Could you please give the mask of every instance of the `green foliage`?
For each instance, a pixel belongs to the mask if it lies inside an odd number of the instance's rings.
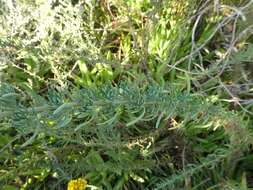
[[[227,117],[223,109],[212,105],[199,96],[195,96],[178,91],[172,87],[163,88],[155,84],[150,84],[138,86],[134,83],[124,82],[115,87],[109,84],[89,87],[67,91],[63,89],[58,91],[52,89],[42,97],[32,92],[16,90],[7,84],[1,84],[1,111],[2,119],[5,123],[5,130],[16,134],[15,147],[10,144],[2,149],[11,160],[2,166],[4,173],[1,178],[8,181],[14,177],[22,181],[22,176],[26,175],[28,181],[23,181],[23,187],[39,187],[40,181],[54,180],[58,179],[60,183],[75,176],[85,175],[91,184],[108,189],[120,189],[124,186],[131,186],[131,181],[135,181],[135,186],[140,188],[149,183],[149,179],[157,175],[155,171],[157,167],[162,170],[163,161],[158,156],[160,151],[166,151],[168,146],[173,147],[173,141],[158,148],[155,144],[164,143],[164,134],[169,138],[179,138],[180,134],[173,132],[173,128],[177,128],[183,132],[186,139],[197,138],[206,154],[212,153],[217,156],[215,152],[220,138],[207,140],[209,144],[214,142],[214,148],[205,149],[203,139],[198,135],[206,133],[210,133],[208,128],[217,128],[212,132],[215,137],[219,132],[224,140],[227,135],[221,127],[229,121],[234,122],[231,117]],[[172,118],[180,118],[181,124],[175,125],[169,130],[168,121]],[[176,167],[178,161],[173,159],[174,155],[169,155],[171,164],[170,169],[173,173],[172,166]],[[193,174],[207,165],[197,166],[186,174]],[[195,149],[195,155],[204,153],[198,149],[198,143],[190,147]],[[36,167],[30,173],[26,173],[28,167]],[[211,123],[215,118],[219,120],[220,124]],[[28,155],[32,156],[32,161],[25,159]],[[13,161],[12,154],[18,154]],[[10,169],[15,165],[16,170]],[[223,160],[229,156],[222,156]],[[181,179],[180,174],[175,177]],[[205,122],[209,127],[205,128]],[[194,133],[194,129],[200,131]],[[228,134],[232,139],[232,134]]]
[[[0,187],[4,189],[65,189],[69,180],[84,177],[88,182],[88,189],[218,189],[249,189],[253,187],[252,180],[253,173],[252,162],[252,117],[253,113],[252,90],[253,69],[252,64],[252,12],[253,2],[248,0],[224,0],[220,1],[176,0],[165,1],[151,0],[70,0],[14,0],[0,0],[0,164]]]

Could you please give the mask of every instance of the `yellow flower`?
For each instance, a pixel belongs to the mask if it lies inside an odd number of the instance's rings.
[[[79,179],[69,181],[68,185],[67,190],[85,190],[85,189],[87,185],[87,181],[83,178],[77,178]]]

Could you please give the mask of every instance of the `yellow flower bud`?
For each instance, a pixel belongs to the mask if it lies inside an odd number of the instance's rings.
[[[77,178],[79,179],[69,181],[68,185],[67,190],[85,190],[85,189],[87,185],[87,181],[83,178]]]

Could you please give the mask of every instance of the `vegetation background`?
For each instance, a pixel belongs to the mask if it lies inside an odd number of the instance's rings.
[[[87,180],[87,189],[130,190],[138,189],[235,190],[253,189],[253,130],[253,0],[0,0],[0,151],[0,189],[7,190],[66,189],[69,181],[80,178]]]

